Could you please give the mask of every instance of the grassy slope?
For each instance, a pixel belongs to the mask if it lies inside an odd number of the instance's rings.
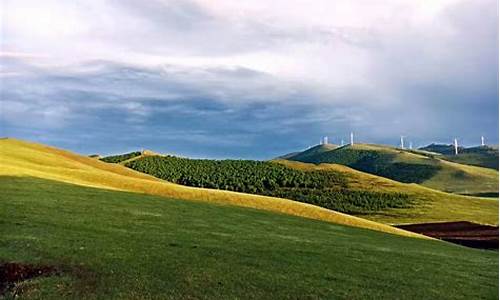
[[[448,221],[454,221],[467,220],[473,222],[498,225],[498,201],[495,199],[474,197],[457,195],[446,193],[431,189],[415,184],[406,184],[358,171],[342,165],[332,164],[319,164],[319,165],[283,160],[276,160],[275,162],[283,164],[293,168],[304,170],[331,170],[345,174],[348,179],[348,188],[381,192],[389,192],[408,193],[417,199],[419,204],[409,209],[391,209],[379,214],[364,215],[363,217],[374,221],[392,224],[414,223]]]
[[[443,167],[434,177],[422,183],[422,185],[435,189],[462,194],[475,194],[492,192],[493,193],[498,193],[498,188],[499,176],[498,171],[491,169],[461,164],[442,160],[441,164]]]
[[[416,151],[403,151],[392,147],[376,145],[361,144],[357,144],[353,146],[347,146],[318,154],[313,156],[307,156],[304,160],[299,156],[292,157],[291,159],[305,162],[320,163],[325,163],[332,162],[334,155],[341,156],[343,151],[360,151],[365,150],[374,151],[388,157],[395,156],[391,158],[393,163],[421,164],[435,166],[441,168],[433,177],[421,183],[423,186],[444,191],[462,194],[472,194],[493,192],[498,192],[498,179],[499,181],[498,171],[490,169],[460,164],[438,159],[432,159],[427,156]]]
[[[499,153],[498,148],[489,146],[479,146],[467,148],[459,147],[459,155],[454,155],[454,145],[436,144],[432,144],[427,146],[419,149],[441,154],[443,159],[458,163],[477,166],[489,168],[493,169],[498,170],[499,166]]]
[[[291,157],[293,157],[297,160],[304,160],[315,156],[335,149],[339,147],[338,146],[331,144],[327,144],[323,145],[318,145],[310,148],[301,152],[298,152],[293,155],[289,154],[284,156],[289,156],[287,157],[282,157],[283,159],[287,159]]]
[[[39,264],[57,265],[63,271],[62,276],[33,279],[22,284],[23,296],[29,299],[75,299],[313,299],[498,299],[498,253],[471,249],[437,241],[416,239],[246,208],[214,205],[202,202],[172,200],[161,197],[98,189],[27,177],[0,177],[0,261],[14,261]]]
[[[498,170],[498,152],[495,157],[495,155],[486,155],[478,153],[464,153],[457,156],[453,155],[448,155],[444,156],[444,159],[454,162],[458,163],[489,168],[493,169]]]
[[[389,226],[325,209],[315,206],[284,199],[222,191],[187,187],[165,182],[150,176],[129,169],[121,165],[104,163],[95,159],[74,154],[70,152],[38,144],[11,139],[1,139],[0,144],[0,176],[29,176],[88,186],[110,189],[143,193],[189,200],[196,200],[255,208],[342,224],[398,234],[419,237],[421,236]]]

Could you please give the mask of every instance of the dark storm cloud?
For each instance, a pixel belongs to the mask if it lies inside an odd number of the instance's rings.
[[[231,2],[220,3],[227,11],[203,1],[89,1],[70,4],[53,1],[44,2],[51,10],[59,8],[61,19],[65,26],[50,23],[49,30],[43,30],[46,20],[60,21],[46,16],[21,15],[19,20],[30,18],[37,27],[14,23],[0,44],[33,53],[0,53],[0,77],[2,88],[0,134],[36,140],[87,153],[114,153],[143,148],[199,157],[230,157],[267,158],[309,146],[327,134],[336,144],[353,130],[358,140],[375,143],[397,144],[401,134],[418,145],[433,142],[449,142],[457,136],[463,144],[477,144],[480,135],[485,135],[491,143],[498,143],[498,1],[470,1],[428,2],[424,5],[388,0],[380,1],[369,10],[363,5],[373,2],[340,1],[323,3],[324,9],[288,4],[287,10],[266,9],[253,11],[252,7],[235,11]],[[36,5],[28,0],[14,3]],[[37,13],[45,12],[41,6]]]
[[[9,135],[45,141],[57,136],[54,142],[79,151],[88,152],[100,151],[108,153],[134,147],[147,147],[155,150],[195,156],[226,157],[250,157],[267,158],[291,147],[302,147],[316,140],[312,132],[318,132],[321,121],[315,108],[303,100],[307,98],[313,102],[314,94],[292,88],[289,83],[279,82],[268,75],[240,68],[232,69],[179,70],[166,67],[154,70],[111,64],[107,66],[102,62],[88,72],[59,71],[54,74],[50,71],[44,72],[40,69],[28,76],[3,78],[7,88],[4,94],[2,123]],[[302,137],[311,133],[311,139]],[[266,95],[273,95],[270,102]]]

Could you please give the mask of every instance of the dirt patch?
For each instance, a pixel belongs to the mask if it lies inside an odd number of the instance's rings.
[[[37,277],[56,275],[60,273],[55,267],[51,266],[38,266],[29,264],[13,263],[4,263],[0,265],[0,295],[3,294],[15,286],[15,284],[23,281]]]
[[[499,249],[499,227],[495,226],[483,225],[465,221],[461,221],[459,222],[427,223],[418,224],[400,225],[396,226],[396,227],[409,231],[417,233],[454,243],[470,247],[484,249]]]

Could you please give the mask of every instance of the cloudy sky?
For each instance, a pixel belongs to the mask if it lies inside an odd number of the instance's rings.
[[[418,0],[250,0],[246,1],[214,0],[1,0],[0,74],[0,135],[37,141],[87,154],[95,153],[110,154],[143,148],[194,157],[263,159],[308,147],[326,135],[336,144],[354,130],[357,140],[373,143],[397,144],[403,134],[417,146],[432,142],[450,142],[455,136],[465,145],[479,144],[481,134],[492,144],[498,144],[498,0]]]

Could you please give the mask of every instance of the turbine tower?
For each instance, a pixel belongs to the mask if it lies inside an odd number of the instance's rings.
[[[323,138],[323,144],[326,145],[328,144],[328,138],[329,137],[325,136]]]
[[[344,146],[344,141],[345,140],[341,139],[341,146]]]
[[[350,134],[350,143],[352,147],[354,144],[354,134],[352,131]]]
[[[400,145],[401,149],[405,149],[404,144],[404,136],[401,136],[400,139]]]
[[[485,146],[485,140],[484,136],[481,136],[481,146]]]
[[[456,137],[454,140],[455,155],[458,155],[458,142]]]
[[[413,144],[411,140],[409,143],[409,149],[412,150],[413,148]]]

